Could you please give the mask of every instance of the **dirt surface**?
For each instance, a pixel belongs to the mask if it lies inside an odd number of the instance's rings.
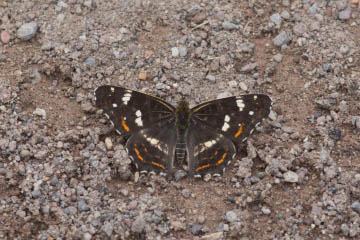
[[[58,1],[19,1],[1,0],[0,5],[0,239],[297,239],[360,239],[360,69],[360,1],[295,0],[165,1],[68,0]],[[94,88],[104,84],[112,84],[159,96],[175,105],[184,96],[193,106],[207,100],[249,93],[266,93],[274,100],[271,114],[249,139],[223,176],[203,179],[180,178],[167,180],[160,176],[139,175],[125,152],[122,139],[94,106]]]

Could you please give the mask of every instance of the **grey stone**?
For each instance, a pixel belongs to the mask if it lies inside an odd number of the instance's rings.
[[[299,181],[299,177],[298,177],[297,173],[296,173],[292,171],[287,171],[287,172],[283,174],[284,180],[285,182],[296,183]]]
[[[34,156],[36,159],[43,160],[45,159],[48,153],[48,152],[44,150],[41,150],[37,152]]]
[[[36,108],[33,112],[34,115],[41,116],[44,120],[46,117],[46,111],[45,110],[40,108]]]
[[[92,57],[88,57],[84,62],[85,65],[90,68],[94,66],[95,66],[96,62],[96,59]]]
[[[84,211],[88,211],[89,209],[89,208],[86,203],[83,199],[80,199],[78,202],[78,209],[80,212]]]
[[[254,70],[258,67],[257,63],[250,63],[246,65],[241,68],[240,71],[242,73],[248,73]]]
[[[179,49],[177,47],[173,47],[172,49],[171,47],[172,56],[174,57],[178,57],[179,55]]]
[[[215,76],[214,76],[210,74],[208,74],[205,79],[211,81],[211,82],[215,82],[216,79]]]
[[[111,224],[108,222],[106,222],[102,228],[102,231],[105,232],[108,237],[111,237],[113,231],[113,227],[112,224]]]
[[[262,207],[262,209],[261,209],[263,213],[263,214],[267,215],[271,214],[271,210],[270,209],[266,207]]]
[[[291,38],[290,34],[284,31],[280,32],[273,40],[273,44],[276,46],[280,47],[285,44],[288,44],[290,42]]]
[[[21,26],[17,31],[17,37],[21,39],[22,40],[26,41],[32,39],[35,35],[38,29],[38,26],[36,22],[29,22],[31,23],[26,23]]]
[[[295,25],[293,29],[294,34],[297,36],[303,36],[305,34],[307,30],[307,26],[303,23],[299,23]]]
[[[308,14],[311,15],[315,14],[317,10],[317,5],[315,2],[307,11]]]
[[[237,215],[235,211],[229,211],[227,212],[226,213],[225,217],[226,221],[227,221],[231,223],[232,223],[238,220],[238,219]]]
[[[352,203],[351,208],[355,211],[360,214],[360,202],[358,201],[356,201]]]
[[[193,235],[198,235],[202,232],[202,228],[203,226],[198,224],[194,224],[194,226],[193,224],[190,230]]]
[[[0,103],[5,103],[9,102],[11,98],[11,94],[10,90],[9,90],[5,88],[1,87],[0,92]]]
[[[181,57],[185,57],[187,54],[187,48],[184,46],[182,46],[178,48],[179,54]]]
[[[279,26],[280,25],[281,25],[282,20],[280,15],[279,13],[275,13],[270,16],[270,20],[274,23]]]
[[[186,189],[183,189],[181,193],[182,193],[183,197],[187,199],[189,198],[191,194],[190,190]]]
[[[346,7],[345,9],[339,12],[339,19],[341,20],[345,20],[350,19],[352,11],[351,7]]]
[[[139,215],[132,224],[131,229],[132,232],[138,233],[142,233],[144,231],[146,224],[144,217],[145,216]]]
[[[224,21],[222,25],[222,27],[226,30],[233,30],[238,28],[238,27],[237,25],[232,23],[228,21]]]
[[[175,181],[178,181],[183,178],[187,175],[187,172],[183,170],[177,170],[174,175]]]

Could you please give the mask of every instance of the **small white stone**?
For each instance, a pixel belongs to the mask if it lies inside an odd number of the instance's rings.
[[[40,108],[36,108],[34,112],[33,113],[34,115],[41,116],[44,120],[46,117],[46,111],[45,110]]]
[[[107,150],[110,150],[114,147],[113,146],[111,139],[107,137],[106,139],[105,137],[105,145]]]
[[[248,89],[247,85],[243,82],[240,82],[239,85],[240,89],[244,91],[247,91]]]

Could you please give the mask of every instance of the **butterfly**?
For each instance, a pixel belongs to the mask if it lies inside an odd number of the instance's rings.
[[[126,137],[125,147],[128,154],[140,172],[154,172],[169,175],[175,165],[180,166],[187,163],[189,176],[201,176],[208,174],[219,176],[224,172],[226,167],[235,156],[240,143],[244,142],[258,124],[270,114],[272,102],[269,96],[261,94],[251,94],[224,98],[206,102],[191,108],[186,100],[181,100],[176,107],[157,97],[120,87],[108,85],[102,85],[95,90],[96,106],[102,110],[113,125],[117,133]]]

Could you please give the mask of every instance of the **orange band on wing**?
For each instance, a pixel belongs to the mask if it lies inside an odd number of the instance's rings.
[[[138,158],[142,161],[144,161],[143,157],[141,156],[139,150],[136,148],[134,148],[135,151]]]
[[[241,124],[237,132],[234,136],[234,138],[236,138],[242,133],[243,129],[243,124]]]
[[[157,163],[153,161],[151,163],[156,166],[161,167],[159,168],[165,169],[165,167],[161,164]]]
[[[227,154],[228,153],[224,153],[222,156],[222,158],[214,165],[218,166],[219,165],[224,161]]]
[[[204,165],[194,170],[196,171],[196,172],[209,167],[212,165],[208,164],[206,165]]]
[[[129,128],[126,124],[124,119],[121,117],[121,123],[126,132],[129,132],[130,129]]]

